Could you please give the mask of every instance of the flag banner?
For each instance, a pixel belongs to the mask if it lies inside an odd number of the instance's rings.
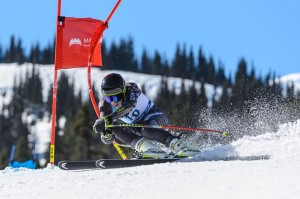
[[[95,31],[97,31],[100,35],[100,39],[93,44],[94,48],[94,52],[92,61],[91,66],[102,66],[101,44],[103,33],[106,27],[103,21],[90,18],[83,18],[63,17],[59,17],[59,22],[58,24],[56,38],[57,36],[55,63],[55,70],[64,69],[74,68],[81,67],[86,67],[88,63],[88,55],[93,36]],[[99,33],[99,27],[103,27],[101,32]]]

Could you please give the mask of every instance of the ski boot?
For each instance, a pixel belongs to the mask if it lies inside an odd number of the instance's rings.
[[[137,142],[135,146],[135,150],[141,154],[141,158],[148,158],[157,159],[166,158],[169,156],[168,153],[167,153],[155,145],[149,140],[142,138]]]
[[[200,153],[201,151],[196,147],[189,144],[184,140],[176,138],[172,140],[169,145],[169,148],[175,152],[173,153],[179,157],[191,157],[196,155]]]

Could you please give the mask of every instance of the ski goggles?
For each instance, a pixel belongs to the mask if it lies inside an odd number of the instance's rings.
[[[124,94],[122,92],[117,94],[109,96],[104,96],[104,98],[107,103],[116,102],[116,103],[123,99],[124,98]]]
[[[126,90],[126,87],[122,87],[124,88],[117,88],[110,90],[102,90],[102,93],[106,102],[110,103],[112,102],[116,102],[116,103],[120,101],[122,99],[124,99],[124,94]]]

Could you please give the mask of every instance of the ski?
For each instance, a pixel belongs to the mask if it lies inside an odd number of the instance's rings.
[[[171,158],[169,159],[134,159],[126,160],[108,159],[100,159],[96,161],[96,164],[97,168],[102,169],[109,169],[118,168],[133,167],[138,166],[151,165],[155,164],[173,162],[181,159],[179,158]]]
[[[84,161],[73,161],[63,160],[65,161],[61,161],[58,163],[58,167],[63,170],[84,170],[97,169],[96,164],[96,160]]]

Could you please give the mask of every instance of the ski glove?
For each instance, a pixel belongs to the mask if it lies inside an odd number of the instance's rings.
[[[112,131],[109,130],[111,129],[107,129],[106,126],[107,125],[111,124],[112,120],[111,117],[107,116],[105,116],[101,118],[96,120],[93,126],[93,131],[94,129],[95,133],[101,133],[105,135],[106,134]]]
[[[101,133],[101,139],[104,144],[111,144],[114,140],[115,139],[114,135],[111,134],[111,130],[109,129],[107,130],[106,130],[105,134],[103,133]]]

